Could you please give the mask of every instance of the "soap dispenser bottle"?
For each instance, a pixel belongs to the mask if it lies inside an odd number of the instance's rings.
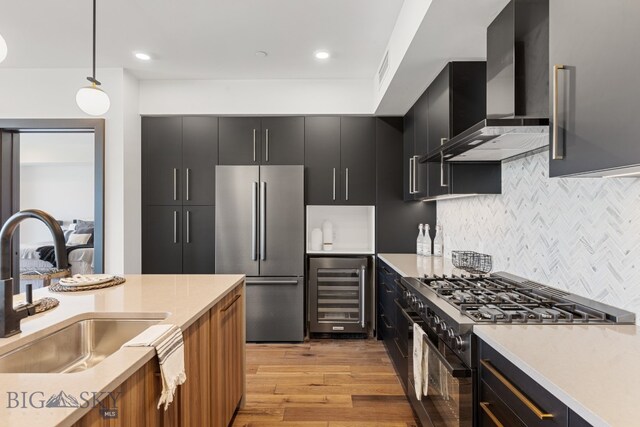
[[[443,236],[442,227],[439,223],[436,226],[436,232],[434,240],[434,248],[433,255],[439,257],[443,256],[444,249],[443,246]]]
[[[426,256],[432,256],[432,240],[430,234],[430,228],[429,224],[425,224],[424,227],[423,249],[423,255]]]
[[[424,238],[423,229],[423,224],[419,224],[418,231],[418,235],[416,241],[416,255],[421,256],[423,255]]]

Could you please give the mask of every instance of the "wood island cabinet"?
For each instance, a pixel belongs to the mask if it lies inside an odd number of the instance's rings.
[[[157,358],[150,360],[120,385],[114,388],[115,393],[121,393],[117,399],[118,417],[113,419],[104,419],[98,405],[75,423],[73,427],[126,427],[133,426],[146,427],[203,426],[224,427],[229,425],[237,408],[242,405],[245,387],[245,332],[244,313],[245,299],[244,282],[231,291],[183,332],[187,381],[179,387],[168,410],[156,408],[162,387]]]

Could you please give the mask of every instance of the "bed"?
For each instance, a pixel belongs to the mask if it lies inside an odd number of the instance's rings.
[[[44,246],[52,245],[52,242],[40,242],[29,244],[22,244],[20,248],[20,269],[21,273],[30,271],[48,269],[54,267],[51,263],[40,259],[37,249]],[[68,260],[71,267],[71,274],[92,274],[94,269],[94,248],[88,248],[84,247],[72,250],[68,256]]]

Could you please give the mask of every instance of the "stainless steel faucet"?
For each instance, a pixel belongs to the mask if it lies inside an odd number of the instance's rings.
[[[16,309],[13,306],[13,279],[11,275],[12,258],[11,241],[14,231],[23,220],[30,218],[40,219],[49,229],[54,239],[54,246],[57,268],[62,269],[68,269],[69,267],[64,235],[60,226],[52,216],[42,210],[24,210],[16,213],[7,220],[0,231],[0,283],[4,288],[0,295],[0,337],[8,337],[20,332],[20,320],[30,315],[27,304]]]

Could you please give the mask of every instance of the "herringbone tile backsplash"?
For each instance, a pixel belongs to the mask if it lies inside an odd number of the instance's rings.
[[[502,170],[502,194],[437,201],[437,218],[442,223],[445,237],[445,252],[449,257],[451,250],[473,250],[493,255],[494,271],[505,271],[635,312],[640,321],[640,179],[634,178],[548,178],[548,151],[503,163]]]

